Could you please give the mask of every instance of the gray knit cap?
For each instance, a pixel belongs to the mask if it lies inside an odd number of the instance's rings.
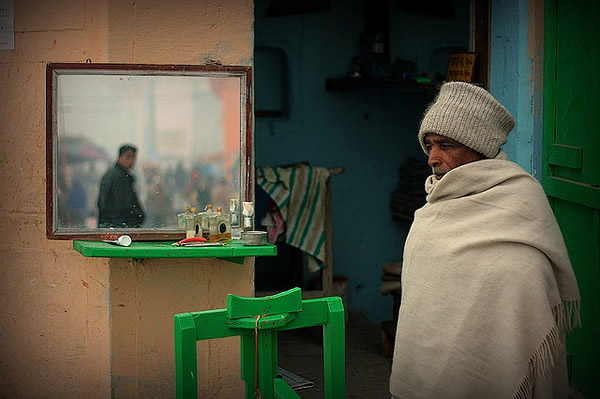
[[[419,130],[418,137],[419,142],[425,152],[424,137],[426,133],[435,133],[455,140],[489,158],[494,158],[498,153],[502,144],[506,143],[509,132],[514,128],[515,122],[509,111],[501,104],[486,90],[475,85],[463,82],[449,82],[443,84],[435,100],[430,105],[426,111]]]

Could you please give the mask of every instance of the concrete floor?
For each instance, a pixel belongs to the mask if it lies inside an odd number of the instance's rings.
[[[388,386],[392,359],[382,356],[382,333],[381,326],[373,324],[360,314],[352,314],[346,324],[346,398],[377,399],[391,399]],[[296,391],[303,399],[324,399],[323,381],[322,335],[320,327],[306,329],[286,331],[279,333],[279,366],[315,383],[313,388]],[[583,395],[572,390],[569,394],[569,399],[586,399]]]
[[[351,314],[346,324],[346,398],[390,399],[390,395],[388,386],[391,369],[391,359],[384,357],[382,353],[382,338],[381,326],[371,323],[362,314]],[[296,391],[304,399],[324,398],[323,383],[322,336],[320,327],[306,329],[295,330],[279,333],[279,366],[298,375],[314,382],[315,386],[309,389]]]

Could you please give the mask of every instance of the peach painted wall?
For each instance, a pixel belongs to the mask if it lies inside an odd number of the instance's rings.
[[[174,390],[172,319],[174,313],[225,306],[226,294],[253,295],[253,258],[242,265],[213,259],[183,260],[141,260],[86,258],[72,250],[72,241],[47,240],[45,232],[45,65],[49,62],[83,62],[89,57],[93,62],[201,64],[217,60],[224,64],[251,65],[253,49],[253,0],[64,0],[51,2],[44,0],[14,0],[15,49],[0,51],[0,268],[0,397],[83,397],[90,398],[123,397],[172,397]],[[242,386],[239,380],[239,343],[234,341],[200,343],[199,370],[202,397],[242,397]]]

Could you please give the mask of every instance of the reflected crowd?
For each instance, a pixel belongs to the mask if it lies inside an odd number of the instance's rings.
[[[209,204],[227,211],[230,198],[239,198],[239,177],[236,169],[222,166],[223,162],[215,163],[214,159],[210,164],[199,162],[187,166],[182,162],[173,163],[141,162],[131,172],[135,177],[135,189],[146,216],[141,228],[177,228],[177,215],[188,206],[201,210]],[[101,177],[114,164],[105,160],[90,160],[82,163],[68,163],[61,169],[61,175],[58,181],[63,183],[58,188],[59,211],[58,216],[60,227],[94,229],[98,227],[98,208],[97,204]]]

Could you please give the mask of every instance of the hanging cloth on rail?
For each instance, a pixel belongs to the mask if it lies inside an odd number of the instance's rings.
[[[326,235],[325,231],[326,213],[326,184],[331,172],[328,168],[320,167],[314,167],[304,164],[298,164],[293,166],[281,167],[257,166],[256,177],[257,183],[273,200],[279,208],[282,217],[286,225],[286,242],[291,245],[302,250],[314,258],[315,262],[310,262],[309,256],[309,270],[316,271],[325,263],[325,245]]]

